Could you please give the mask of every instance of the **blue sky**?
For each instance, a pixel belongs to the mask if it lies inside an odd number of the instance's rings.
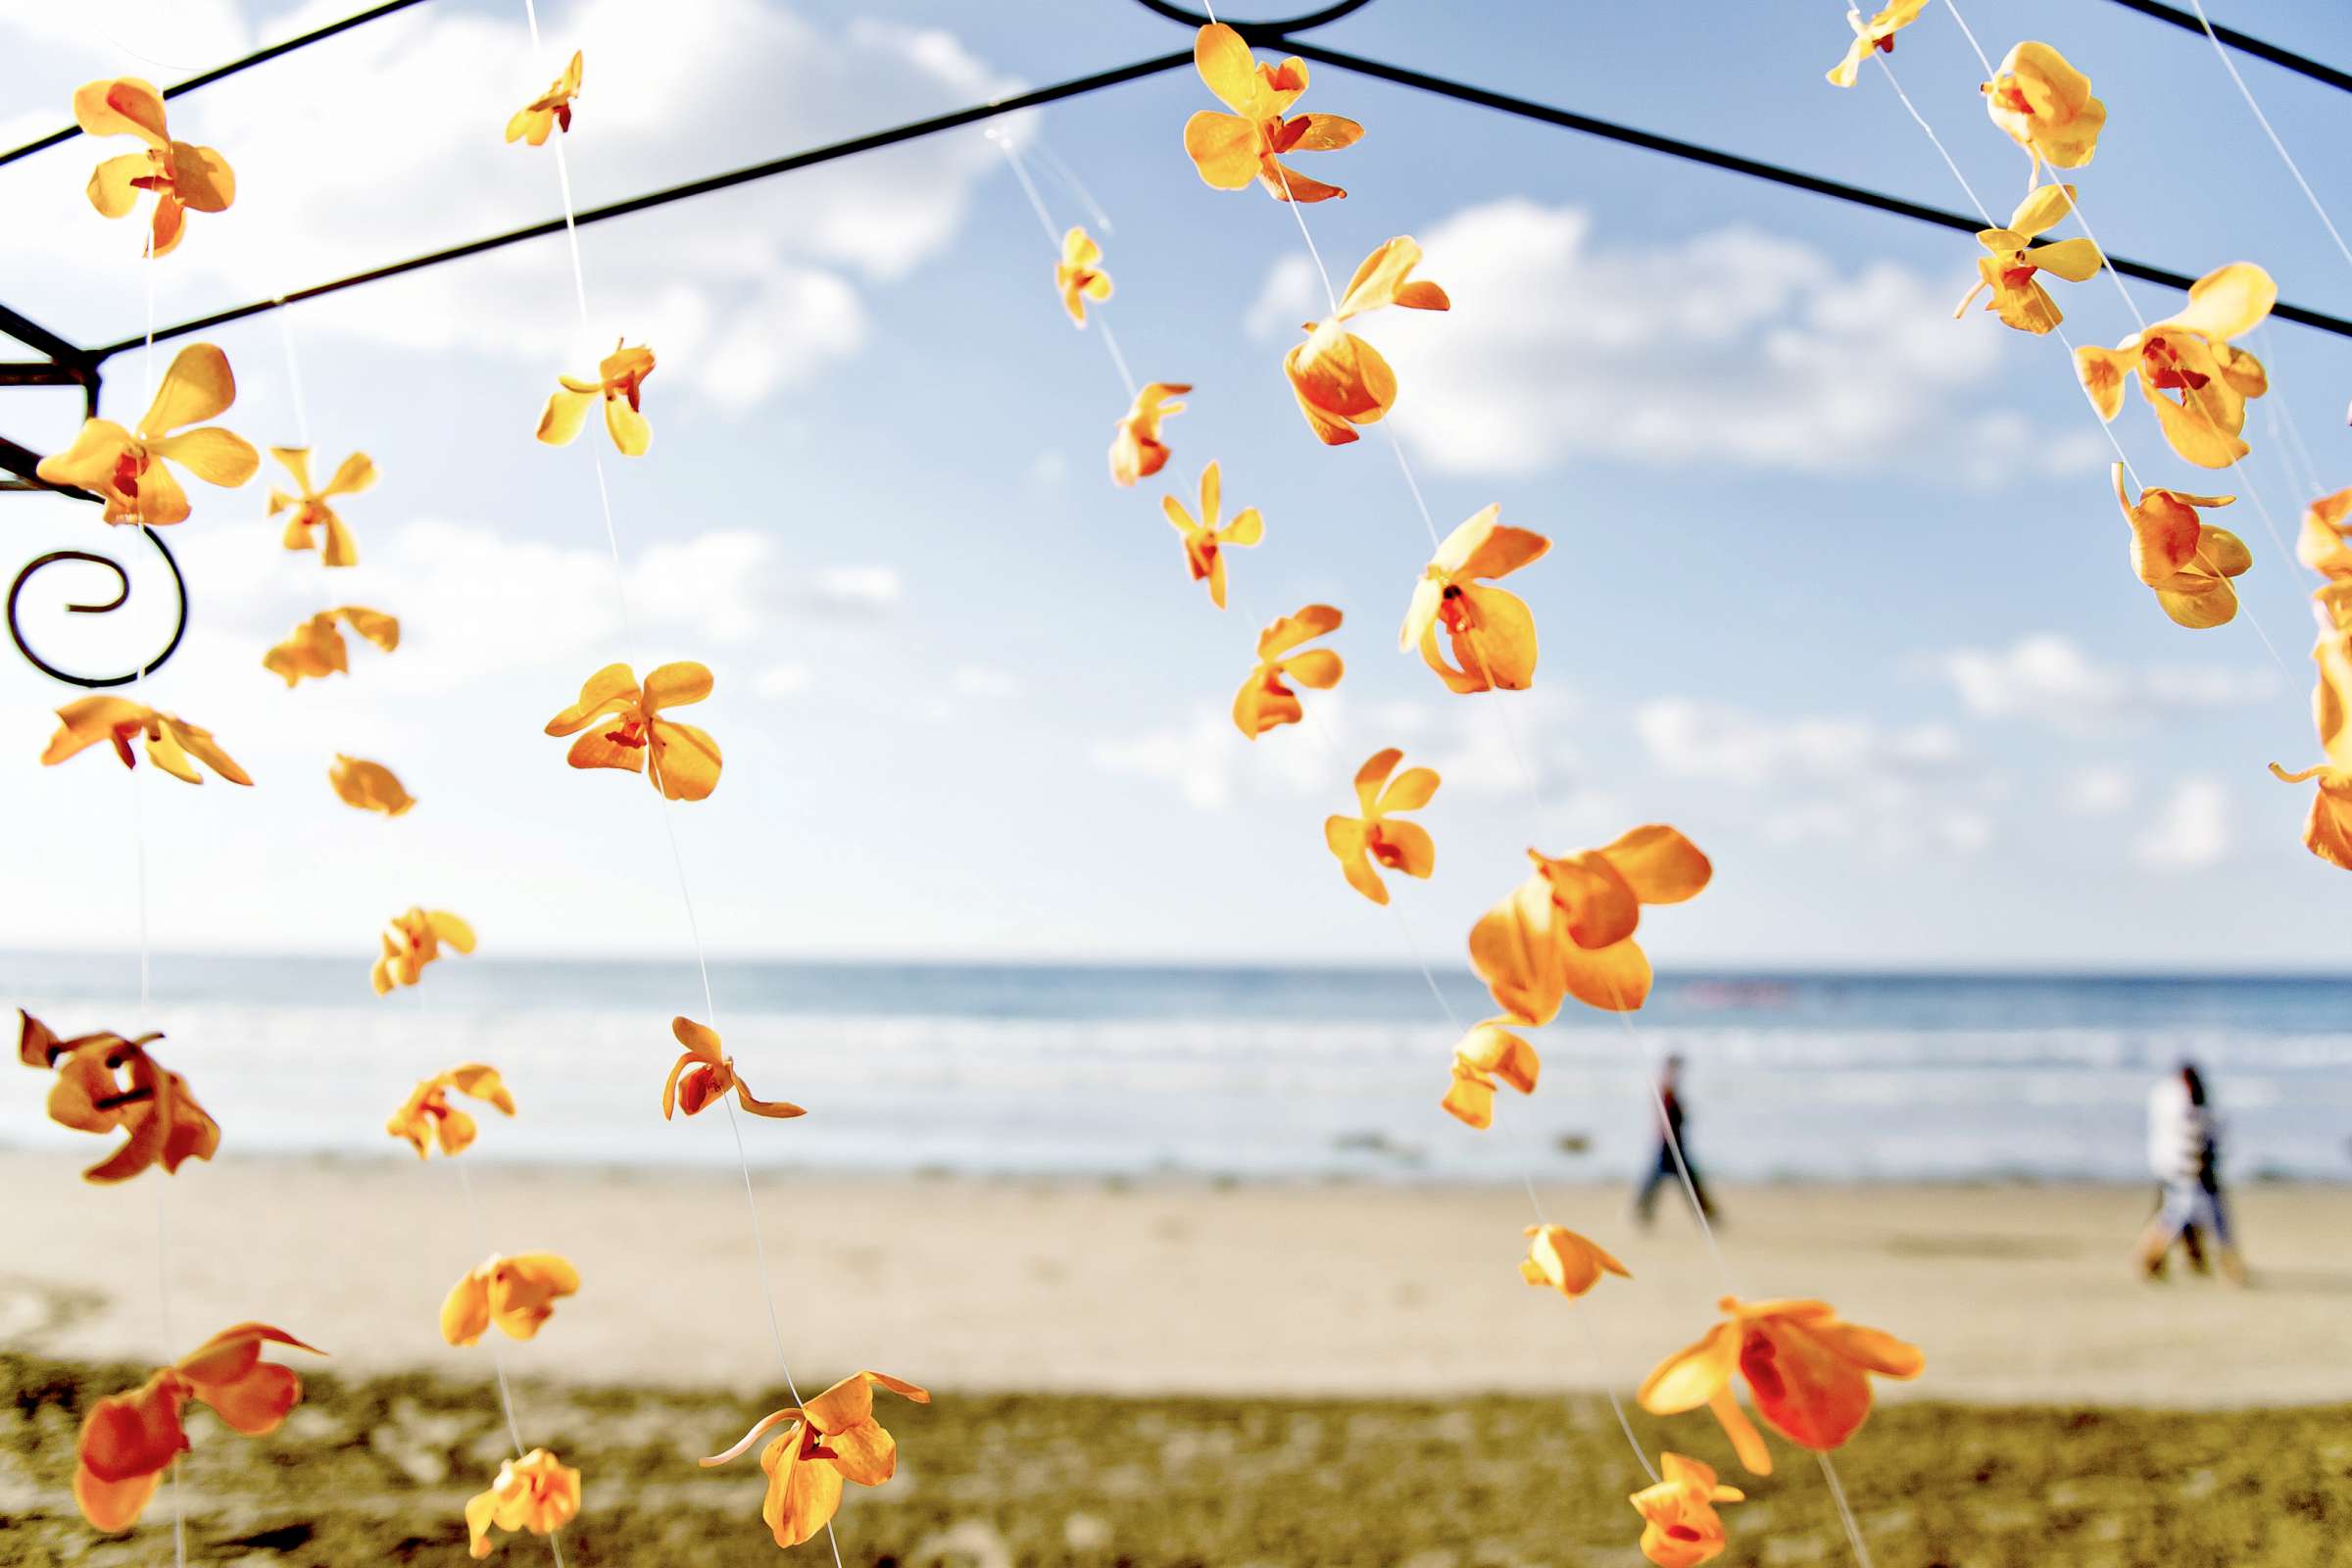
[[[60,690],[0,661],[11,834],[0,945],[122,948],[136,931],[134,819],[144,827],[158,945],[369,952],[378,920],[413,902],[461,909],[499,953],[669,953],[688,943],[666,847],[642,781],[569,771],[539,728],[609,659],[703,659],[719,684],[699,714],[729,759],[718,794],[672,816],[708,943],[743,955],[1404,960],[1398,920],[1349,894],[1320,841],[1361,757],[1387,743],[1442,769],[1436,880],[1397,889],[1406,931],[1443,962],[1537,845],[1556,854],[1656,818],[1679,823],[1716,858],[1716,885],[1644,928],[1662,965],[2289,967],[2339,963],[2346,882],[2299,847],[2304,798],[2261,769],[2311,760],[2306,582],[2243,499],[2230,518],[2256,551],[2239,624],[2197,634],[2171,625],[2131,574],[2100,436],[2056,343],[1947,316],[1974,275],[1972,240],[1317,68],[1305,105],[1365,122],[1358,148],[1303,161],[1352,193],[1307,214],[1335,272],[1392,234],[1418,235],[1454,313],[1369,320],[1404,383],[1396,421],[1441,530],[1492,503],[1556,547],[1514,580],[1543,629],[1536,691],[1456,699],[1393,642],[1429,542],[1384,437],[1324,450],[1294,411],[1278,361],[1320,300],[1283,208],[1199,183],[1178,135],[1207,94],[1187,71],[1057,106],[1019,123],[1057,225],[1086,216],[1040,148],[1073,169],[1109,216],[1110,319],[1139,376],[1197,384],[1160,484],[1113,490],[1102,455],[1126,396],[1102,349],[1060,317],[1038,220],[977,129],[583,231],[595,334],[579,332],[561,240],[301,306],[288,320],[319,463],[364,446],[385,479],[346,506],[364,564],[339,574],[277,550],[256,486],[205,494],[175,538],[195,582],[197,630],[150,695],[219,733],[262,787],[130,785],[98,757],[33,769]],[[576,41],[590,62],[569,156],[583,205],[1179,47],[1185,32],[1124,2],[543,4],[549,56],[530,58],[516,7],[439,1],[176,102],[174,133],[223,149],[240,195],[154,271],[165,322],[558,212],[552,163],[497,132]],[[1476,7],[1380,0],[1322,41],[1950,207],[1965,199],[1874,71],[1850,93],[1820,80],[1841,45],[1840,8]],[[2081,201],[2113,250],[2191,271],[2256,259],[2293,301],[2352,313],[2352,278],[2202,41],[2103,3],[1965,5],[1987,50],[2038,35],[2087,69],[2111,118]],[[126,3],[0,9],[0,143],[52,128],[82,79],[179,76],[349,8]],[[79,140],[0,171],[9,303],[82,342],[136,334],[146,314],[135,228],[91,214],[79,191],[98,150]],[[2308,496],[2274,428],[2283,407],[2336,486],[2352,344],[2278,325],[2246,474],[2212,480],[2168,454],[2136,402],[2112,428],[2148,483],[2259,492],[2283,532]],[[587,448],[540,450],[527,433],[551,380],[622,331],[657,348],[649,458],[608,461],[634,632],[621,633]],[[1261,619],[1320,599],[1344,607],[1347,680],[1300,725],[1249,745],[1223,717]],[[1976,60],[1938,3],[1891,62],[1997,217],[2022,194],[2024,159],[1982,116]],[[1233,558],[1236,609],[1211,609],[1157,509],[1212,457],[1268,540]],[[400,613],[409,646],[289,694],[257,662],[302,614],[345,602]],[[2336,94],[2257,62],[2239,64],[2332,212],[2352,216]],[[267,316],[218,332],[241,378],[229,424],[267,446],[296,439],[283,331]],[[349,811],[323,786],[335,750],[392,763],[423,804],[391,823]],[[2249,0],[2217,20],[2352,60],[2352,16]],[[89,538],[95,520],[67,503],[9,497],[11,535],[26,553]],[[71,438],[72,399],[10,392],[0,431],[40,446]],[[2132,329],[2108,281],[2056,286],[2078,343]],[[95,661],[134,634],[47,615],[35,629]],[[137,354],[111,366],[110,414],[139,412]]]

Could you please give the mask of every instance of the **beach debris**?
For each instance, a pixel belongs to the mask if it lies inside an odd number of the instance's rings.
[[[1172,453],[1160,438],[1161,421],[1184,411],[1186,404],[1172,400],[1192,391],[1191,383],[1152,382],[1135,392],[1129,410],[1114,426],[1114,437],[1108,451],[1108,466],[1113,484],[1128,488],[1161,470]]]
[[[1312,203],[1347,196],[1345,189],[1313,180],[1278,161],[1284,155],[1344,149],[1357,142],[1365,131],[1357,122],[1327,114],[1307,114],[1285,120],[1285,114],[1308,87],[1309,74],[1303,62],[1294,55],[1275,67],[1257,63],[1243,36],[1230,26],[1212,22],[1196,33],[1195,64],[1202,82],[1233,114],[1202,110],[1188,118],[1183,133],[1184,146],[1203,182],[1218,190],[1241,190],[1255,180],[1274,200]]]
[[[2230,505],[2235,497],[2197,495],[2162,487],[2144,487],[2135,503],[2129,496],[2124,464],[2111,465],[2116,500],[2132,531],[2131,558],[2135,576],[2154,591],[2160,607],[2175,623],[2193,629],[2213,628],[2234,619],[2239,602],[2230,579],[2244,573],[2253,564],[2249,550],[2233,532],[2201,521],[2197,511]]]
[[[2306,510],[2297,546],[2298,560],[2327,579],[2313,594],[2320,634],[2311,653],[2319,671],[2313,698],[2314,716],[2326,761],[2291,774],[2274,761],[2270,770],[2285,783],[2315,782],[2316,789],[2302,838],[2312,854],[2338,867],[2352,871],[2352,487],[2315,500]]]
[[[384,995],[396,987],[416,985],[425,967],[438,960],[443,942],[460,954],[473,953],[476,939],[470,925],[451,911],[413,907],[389,921],[387,930],[381,934],[382,953],[371,970],[371,986],[378,996]]]
[[[1629,1501],[1645,1519],[1640,1544],[1643,1557],[1660,1568],[1692,1568],[1723,1553],[1728,1544],[1725,1528],[1715,1509],[1715,1503],[1745,1501],[1742,1491],[1719,1484],[1714,1469],[1702,1462],[1669,1450],[1660,1452],[1660,1481],[1631,1495]]]
[[[477,1134],[476,1122],[468,1112],[450,1103],[448,1096],[452,1091],[483,1102],[511,1118],[517,1106],[495,1067],[471,1061],[419,1081],[402,1105],[385,1124],[388,1135],[409,1141],[421,1161],[436,1144],[444,1155],[455,1156],[471,1146]]]
[[[618,338],[614,351],[600,361],[595,381],[560,375],[560,390],[550,395],[534,433],[540,443],[566,447],[581,433],[590,405],[601,399],[607,430],[616,450],[623,456],[643,456],[650,448],[651,428],[641,412],[642,384],[656,369],[656,357],[649,347],[626,348]]]
[[[1407,279],[1423,256],[1416,240],[1397,235],[1372,251],[1355,271],[1329,320],[1301,324],[1309,338],[1287,352],[1283,366],[1300,412],[1319,440],[1330,446],[1358,441],[1358,427],[1379,421],[1395,405],[1398,391],[1394,369],[1374,346],[1344,328],[1343,323],[1373,309],[1386,306],[1445,312],[1451,307],[1446,291],[1435,282]]]
[[[701,801],[713,792],[723,763],[718,745],[706,730],[661,717],[664,710],[703,702],[715,685],[710,670],[697,662],[677,662],[654,667],[641,688],[630,665],[618,662],[602,668],[581,686],[578,701],[547,722],[544,733],[557,738],[586,730],[568,751],[567,760],[574,769],[609,768],[645,772],[650,753],[650,781],[667,800]]]
[[[1225,547],[1253,547],[1263,540],[1263,522],[1257,508],[1246,508],[1228,524],[1221,524],[1221,484],[1219,465],[1212,460],[1203,469],[1200,480],[1198,519],[1173,494],[1162,496],[1163,514],[1182,536],[1187,565],[1194,581],[1206,580],[1211,601],[1220,610],[1226,607],[1226,577]]]
[[[1441,545],[1415,586],[1399,635],[1399,651],[1418,649],[1426,664],[1455,693],[1472,694],[1492,689],[1520,690],[1530,685],[1539,656],[1534,616],[1525,602],[1507,590],[1482,585],[1481,580],[1504,576],[1543,558],[1551,546],[1544,534],[1498,524],[1499,505],[1491,505],[1455,528]],[[1440,650],[1437,633],[1442,625],[1450,642],[1455,662],[1447,664]]]
[[[1065,310],[1079,327],[1086,325],[1086,301],[1107,301],[1114,289],[1110,276],[1101,266],[1102,250],[1082,226],[1071,226],[1063,236],[1061,256],[1054,269],[1055,286]]]
[[[580,92],[584,69],[584,53],[575,50],[563,74],[553,81],[547,90],[512,116],[505,129],[505,141],[510,144],[521,139],[534,147],[545,145],[552,131],[569,132],[572,119],[572,101]]]
[[[146,150],[113,157],[95,167],[85,190],[92,207],[109,220],[129,215],[143,190],[155,196],[146,253],[151,259],[172,253],[183,235],[185,211],[224,212],[235,199],[235,173],[218,149],[172,140],[169,134],[164,96],[153,84],[134,76],[89,82],[74,91],[74,120],[82,131],[96,138],[129,134],[146,143]]]
[[[469,1555],[477,1559],[488,1557],[492,1549],[491,1529],[550,1536],[573,1521],[581,1507],[581,1471],[563,1464],[548,1448],[540,1447],[503,1461],[491,1488],[468,1498],[464,1510],[469,1537]]]
[[[467,1272],[449,1292],[440,1310],[440,1329],[446,1342],[455,1347],[471,1347],[493,1324],[512,1340],[530,1340],[553,1314],[555,1301],[578,1293],[581,1278],[572,1264],[558,1253],[538,1252],[513,1255],[493,1254]]]
[[[122,1532],[134,1525],[179,1452],[191,1447],[181,1422],[182,1409],[191,1397],[211,1407],[229,1428],[247,1436],[263,1436],[276,1429],[301,1397],[301,1379],[288,1367],[260,1359],[264,1344],[281,1345],[318,1354],[325,1353],[270,1325],[248,1322],[221,1331],[172,1366],[161,1368],[135,1392],[98,1398],[83,1421],[77,1445],[73,1493],[85,1518],[100,1531]]]
[[[357,808],[378,811],[388,816],[401,816],[416,804],[394,772],[384,764],[336,754],[328,774],[330,785],[344,803]]]
[[[378,474],[368,455],[355,452],[345,459],[322,489],[314,489],[309,470],[310,448],[272,447],[270,453],[290,473],[299,495],[272,488],[269,497],[268,516],[292,509],[280,543],[289,551],[318,550],[323,567],[347,567],[357,565],[359,558],[355,539],[337,512],[328,503],[334,496],[361,493],[375,484]]]
[[[2063,314],[2035,275],[2044,271],[2076,283],[2094,276],[2104,263],[2100,252],[2091,239],[2082,236],[2039,245],[2031,242],[2074,211],[2075,186],[2053,183],[2035,189],[2015,209],[2007,226],[1981,230],[1976,237],[1988,254],[1977,259],[1980,279],[1953,311],[1957,320],[1981,293],[1991,291],[1984,309],[1995,312],[2006,325],[2035,335],[2047,334],[2063,321]]]
[[[1535,1092],[1541,1065],[1537,1052],[1526,1040],[1502,1027],[1509,1019],[1489,1019],[1474,1025],[1454,1049],[1451,1083],[1441,1104],[1444,1109],[1472,1128],[1483,1130],[1492,1125],[1494,1091],[1499,1081],[1524,1095]]]
[[[95,1134],[125,1133],[125,1141],[111,1155],[82,1172],[84,1180],[98,1185],[125,1181],[156,1165],[172,1175],[187,1158],[210,1160],[219,1146],[220,1127],[192,1096],[185,1080],[155,1061],[146,1048],[164,1037],[156,1032],[129,1039],[109,1031],[62,1039],[32,1014],[20,1011],[20,1058],[25,1065],[53,1070],[56,1078],[46,1102],[49,1119],[66,1128]]]
[[[2033,161],[2034,183],[2044,163],[2066,170],[2090,164],[2107,115],[2105,103],[2091,95],[2089,77],[2072,66],[2059,51],[2038,41],[2023,41],[2010,48],[1992,79],[1980,85],[1990,121],[2027,151]]]
[[[774,1427],[791,1423],[762,1449],[760,1463],[768,1480],[760,1514],[779,1546],[790,1547],[808,1541],[830,1522],[840,1505],[845,1481],[867,1487],[880,1486],[895,1475],[897,1445],[873,1414],[873,1387],[880,1386],[918,1403],[930,1403],[930,1394],[921,1387],[874,1371],[861,1371],[830,1387],[804,1406],[781,1409],[764,1416],[725,1452],[699,1460],[703,1467],[722,1466],[745,1452]]]
[[[360,606],[346,606],[320,611],[296,625],[286,639],[269,650],[262,661],[264,667],[280,676],[290,690],[305,678],[322,678],[332,673],[348,673],[348,646],[337,624],[340,619],[382,652],[394,652],[400,644],[400,621],[393,615]]]
[[[1522,1234],[1529,1238],[1528,1256],[1519,1264],[1522,1277],[1530,1286],[1554,1289],[1571,1300],[1587,1294],[1599,1283],[1604,1271],[1630,1280],[1633,1276],[1618,1259],[1588,1238],[1558,1225],[1546,1223],[1527,1226]]]
[[[1710,862],[1688,838],[1670,826],[1652,824],[1632,829],[1602,849],[1582,851],[1557,859],[1528,851],[1537,868],[1516,890],[1482,915],[1468,936],[1471,962],[1508,1016],[1530,1026],[1550,1022],[1567,995],[1601,1010],[1631,1011],[1645,1003],[1653,976],[1646,956],[1634,939],[1642,906],[1683,903],[1701,892],[1712,875]]]
[[[180,523],[191,514],[190,502],[168,464],[177,464],[208,484],[225,488],[241,487],[259,470],[259,452],[243,438],[220,426],[200,424],[229,410],[235,399],[234,378],[225,354],[211,343],[197,343],[180,350],[166,372],[149,407],[134,430],[97,416],[86,419],[66,451],[42,459],[34,470],[42,481],[88,490],[104,498],[103,521],[157,526]]]
[[[1325,843],[1339,860],[1348,883],[1374,904],[1387,905],[1391,896],[1374,863],[1425,880],[1434,872],[1435,845],[1427,831],[1416,823],[1392,819],[1390,813],[1416,809],[1428,803],[1441,785],[1440,774],[1427,767],[1413,767],[1390,780],[1403,753],[1394,746],[1375,753],[1360,767],[1353,780],[1361,817],[1332,815],[1325,820]]]
[[[143,735],[148,759],[158,768],[188,783],[200,785],[205,781],[194,762],[201,761],[229,783],[251,786],[253,780],[219,745],[211,731],[172,714],[121,698],[96,696],[74,700],[55,710],[62,723],[41,756],[41,766],[53,766],[102,742],[110,742],[125,768],[136,766],[129,741]]]
[[[1276,727],[1300,721],[1304,709],[1286,677],[1301,686],[1321,690],[1336,686],[1345,670],[1339,654],[1319,648],[1292,655],[1292,651],[1340,627],[1344,617],[1339,608],[1314,603],[1274,621],[1262,630],[1256,642],[1257,664],[1236,694],[1232,718],[1245,737],[1251,740]]]
[[[735,1070],[732,1058],[722,1054],[720,1037],[715,1030],[681,1015],[672,1018],[672,1034],[684,1050],[672,1066],[662,1092],[663,1119],[671,1119],[674,1107],[691,1117],[731,1092],[746,1112],[766,1118],[785,1119],[806,1115],[804,1107],[790,1102],[761,1101],[754,1096]]]
[[[1811,1299],[1774,1299],[1747,1303],[1728,1295],[1717,1305],[1727,1317],[1694,1344],[1663,1359],[1639,1388],[1638,1400],[1650,1414],[1671,1415],[1707,1405],[1715,1415],[1743,1466],[1754,1475],[1772,1473],[1770,1451],[1731,1392],[1734,1375],[1744,1376],[1757,1410],[1767,1424],[1801,1446],[1823,1453],[1843,1446],[1867,1419],[1874,1401],[1870,1374],[1905,1379],[1919,1377],[1925,1365],[1920,1349],[1879,1330],[1843,1322],[1828,1302]]]
[[[2230,342],[2266,320],[2277,300],[2277,285],[2261,267],[2243,261],[2219,268],[2190,285],[2187,306],[2179,314],[2124,338],[2113,351],[2086,344],[2073,351],[2077,378],[2103,420],[2113,421],[2122,408],[2126,376],[2135,376],[2144,401],[2155,411],[2163,436],[2176,454],[2197,466],[2227,468],[2251,452],[2242,437],[2247,402],[2268,392],[2267,372],[2257,357]]]
[[[1855,85],[1861,64],[1873,50],[1891,54],[1895,45],[1894,34],[1918,20],[1929,0],[1894,0],[1863,22],[1858,10],[1848,10],[1847,19],[1853,34],[1843,59],[1826,74],[1826,79],[1834,85],[1847,89]]]

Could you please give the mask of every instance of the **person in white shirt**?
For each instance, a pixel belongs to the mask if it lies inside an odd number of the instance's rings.
[[[2164,1193],[2161,1206],[2140,1237],[2135,1253],[2142,1268],[2150,1277],[2160,1277],[2172,1241],[2185,1231],[2208,1231],[2215,1242],[2223,1274],[2234,1284],[2244,1284],[2246,1271],[2234,1245],[2218,1177],[2220,1125],[2196,1066],[2184,1062],[2178,1072],[2157,1083],[2148,1101],[2147,1152],[2151,1170]]]

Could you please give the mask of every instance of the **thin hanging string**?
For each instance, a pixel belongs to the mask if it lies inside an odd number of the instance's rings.
[[[1011,137],[996,125],[985,131],[985,137],[998,147],[1009,164],[1032,210],[1039,221],[1049,243],[1057,253],[1062,243],[1062,232],[1056,229],[1040,192]],[[1102,340],[1132,402],[1139,395],[1139,386],[1102,312],[1097,309],[1088,323]],[[1096,216],[1107,233],[1110,228],[1110,222],[1095,208]]]
[[[2263,131],[2294,179],[2306,201],[2327,230],[2337,251],[2348,267],[2352,267],[2352,251],[2252,93],[2228,51],[2219,39],[2200,0],[2189,1],[2217,57],[2225,68]]]
[[[279,326],[288,385],[297,431],[299,445],[307,451],[311,444],[310,428],[307,414],[307,405],[290,319],[290,307],[281,295],[277,300],[275,313]]]
[[[1049,144],[1040,140],[1036,147],[1037,154],[1046,163],[1049,172],[1063,185],[1105,234],[1115,233],[1115,225],[1105,210],[1101,207],[1073,170]]]
[[[2293,418],[2288,401],[2282,398],[2263,400],[2276,431],[2283,435],[2281,466],[2286,466],[2286,453],[2290,452],[2297,467],[2288,476],[2289,485],[2301,485],[2314,499],[2326,492],[2327,487]],[[2255,329],[2262,346],[2262,359],[2265,365],[2275,369],[2278,364],[2268,318]]]

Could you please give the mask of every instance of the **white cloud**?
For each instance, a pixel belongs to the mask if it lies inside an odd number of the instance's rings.
[[[1396,416],[1399,432],[1435,467],[1490,473],[1535,473],[1580,452],[1662,465],[1711,461],[1825,474],[1936,467],[1983,484],[2022,472],[2090,471],[2105,448],[2088,428],[2047,441],[2020,415],[1976,408],[2009,349],[1996,333],[1950,321],[1954,283],[1881,262],[1848,273],[1812,245],[1740,225],[1658,246],[1599,243],[1585,211],[1511,198],[1461,210],[1426,232],[1423,274],[1445,285],[1453,303],[1450,313],[1387,312],[1366,330],[1396,367],[1405,393]],[[1289,257],[1275,268],[1246,321],[1252,331],[1281,336],[1327,309],[1310,270]]]
[[[976,665],[961,665],[953,671],[950,678],[950,689],[956,695],[990,701],[1001,701],[1016,695],[1021,685],[1015,676],[1004,670]]]
[[[757,676],[753,684],[754,695],[762,699],[776,700],[795,695],[807,690],[813,684],[813,673],[808,666],[800,664],[783,664],[770,667]]]
[[[1070,465],[1066,454],[1057,448],[1049,448],[1040,451],[1030,465],[1029,481],[1040,490],[1058,490],[1064,487],[1069,476]]]
[[[1089,749],[1090,760],[1102,771],[1174,783],[1188,804],[1201,810],[1218,810],[1233,799],[1235,786],[1233,747],[1245,743],[1226,719],[1206,709],[1199,709],[1184,724],[1164,726],[1128,738],[1097,741]]]
[[[2098,663],[2069,638],[2055,632],[2027,635],[2004,650],[1959,649],[1931,657],[1927,666],[1953,685],[1968,711],[1980,717],[2019,719],[2062,732],[2087,734],[2109,731],[2170,709],[2226,707],[2265,698],[2275,690],[2274,678],[2268,670],[2237,671],[2214,666],[2147,666],[2135,670]]]
[[[816,607],[843,612],[882,610],[898,604],[903,595],[903,581],[894,566],[863,564],[824,568],[813,575],[807,585],[808,595]]]
[[[2059,793],[2060,803],[2065,809],[2076,814],[2095,816],[2112,815],[2129,808],[2137,797],[2137,785],[2131,775],[2119,768],[2095,766],[2075,771],[2062,782]]]
[[[2166,801],[2150,830],[2135,847],[2135,858],[2143,866],[2164,871],[2189,871],[2217,863],[2229,853],[2232,838],[2227,795],[2219,781],[2205,776],[2183,780]]]

